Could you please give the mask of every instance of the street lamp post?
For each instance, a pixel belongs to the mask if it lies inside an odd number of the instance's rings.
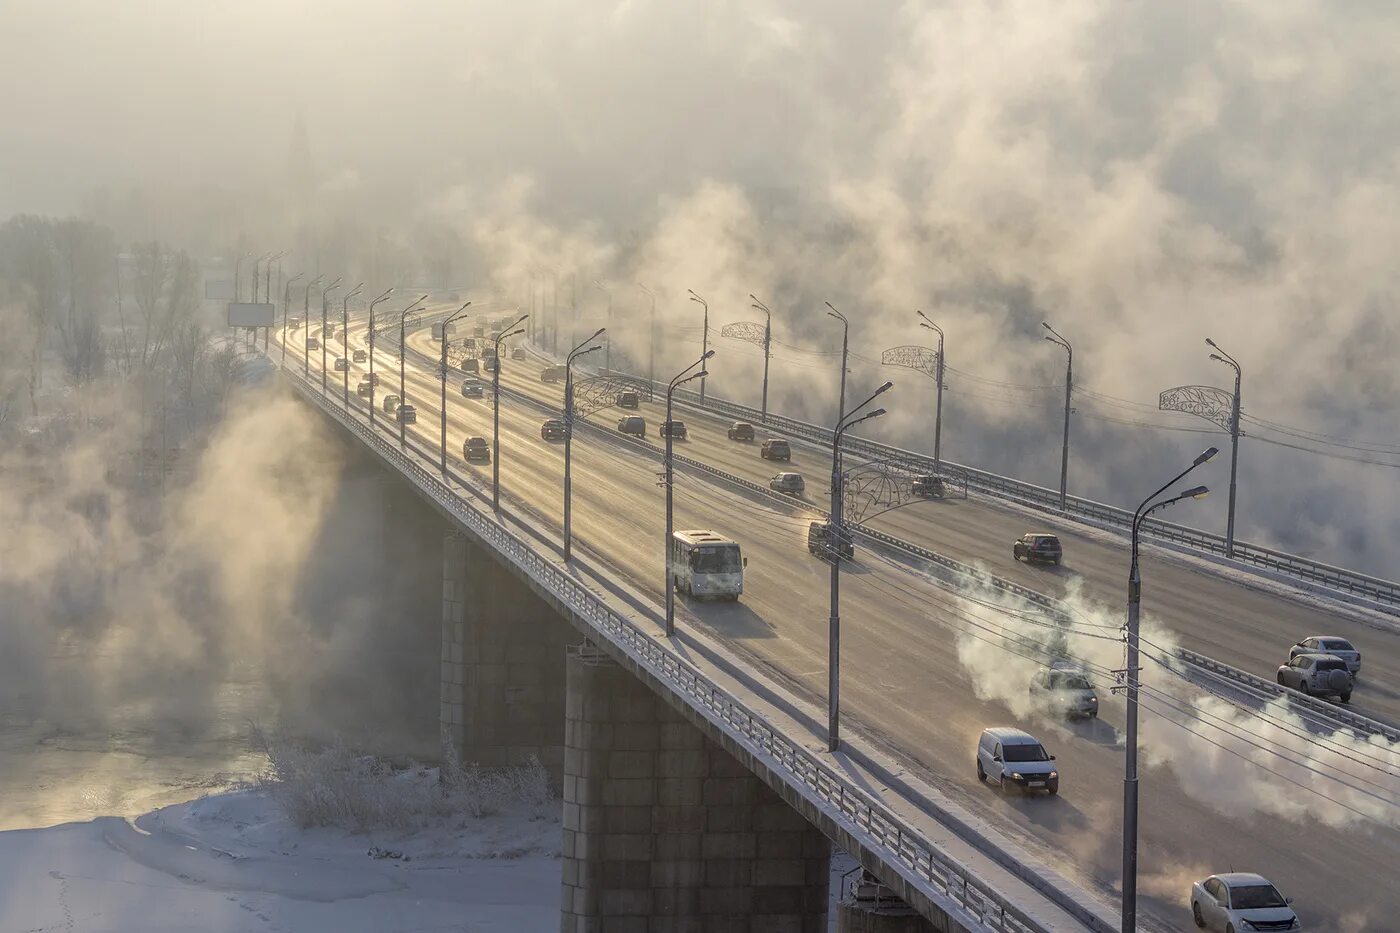
[[[702,357],[708,350],[708,335],[709,331],[708,318],[708,303],[692,290],[687,288],[691,300],[700,303],[703,309],[702,342]],[[700,378],[700,404],[704,406],[706,393],[706,378]]]
[[[839,420],[844,410],[844,404],[848,359],[848,349],[849,321],[843,314],[835,309],[830,302],[825,302],[829,310],[828,316],[838,320],[843,324],[843,336],[841,360],[840,385],[837,414]]]
[[[421,305],[429,297],[426,293],[409,306],[401,313],[400,322],[400,338],[398,352],[400,379],[399,408],[406,404],[405,359],[406,354],[405,345],[405,324],[407,316]],[[405,423],[401,412],[396,409],[396,418],[399,429],[399,439],[401,447],[405,445]]]
[[[675,587],[671,572],[671,547],[674,530],[673,510],[673,439],[671,428],[673,405],[673,393],[678,386],[697,378],[702,378],[708,374],[702,365],[714,356],[715,350],[708,350],[704,356],[688,365],[669,382],[666,398],[666,416],[663,424],[666,442],[665,446],[663,484],[666,491],[666,514],[663,559],[665,574],[665,604],[666,608],[665,633],[668,638],[674,635]],[[691,373],[697,367],[703,367],[697,372]]]
[[[368,330],[368,367],[370,387],[369,402],[369,422],[372,429],[375,425],[376,389],[374,378],[375,336],[375,315],[374,310],[377,304],[387,300],[391,295],[394,289],[390,288],[372,300],[369,305]]]
[[[322,328],[321,335],[322,377],[322,390],[324,394],[327,389],[327,347],[328,341],[326,332],[327,322],[327,297],[329,292],[338,289],[340,285],[341,277],[337,278],[323,289],[321,302],[322,306],[321,313]]]
[[[269,303],[271,302],[271,274],[273,261],[277,261],[280,275],[280,261],[282,257],[286,255],[286,251],[282,251],[270,256],[265,267],[264,300]],[[263,348],[265,353],[267,351],[269,331],[270,328],[264,326],[264,343]]]
[[[750,293],[750,297],[754,303],[751,307],[765,311],[765,321],[763,347],[764,353],[764,364],[761,403],[761,420],[766,423],[768,408],[769,365],[771,354],[771,310],[760,300]]]
[[[234,303],[241,301],[240,289],[241,265],[247,255],[241,254],[236,258],[235,267],[235,274],[233,286],[234,294]]]
[[[263,254],[255,259],[252,276],[252,283],[253,287],[252,294],[252,303],[258,303],[259,292],[258,288],[259,284],[259,278],[258,269],[262,262],[270,257],[270,254]]]
[[[1060,485],[1060,507],[1063,512],[1067,506],[1067,477],[1073,380],[1072,375],[1073,350],[1069,342],[1055,331],[1048,323],[1042,321],[1042,326],[1052,335],[1044,338],[1064,348],[1067,353],[1066,388],[1064,411],[1064,418],[1062,452],[1062,463]]]
[[[309,379],[309,293],[325,276],[317,275],[312,281],[307,284],[304,294],[303,333],[304,355],[304,375]]]
[[[649,297],[650,301],[648,381],[654,386],[655,382],[656,338],[656,303],[654,293],[643,284],[637,282],[637,287]]]
[[[566,564],[571,558],[571,453],[574,416],[572,370],[572,364],[578,358],[588,353],[601,349],[601,345],[585,346],[606,332],[606,328],[600,328],[593,335],[577,344],[566,356],[563,419],[565,431],[564,443],[563,514],[563,557]]]
[[[936,383],[936,406],[934,448],[935,474],[941,473],[941,417],[942,397],[944,385],[944,333],[940,326],[931,321],[920,309],[916,313],[921,320],[920,326],[934,331],[938,334],[939,340],[935,377]]]
[[[449,342],[449,327],[451,323],[462,316],[471,305],[472,301],[468,301],[441,321],[441,353],[439,369],[441,390],[440,401],[440,470],[445,477],[447,469],[447,386],[448,366],[447,353]]]
[[[1152,513],[1187,498],[1203,498],[1209,490],[1204,486],[1195,487],[1172,498],[1149,505],[1156,497],[1179,481],[1198,466],[1211,460],[1218,452],[1213,446],[1200,454],[1189,467],[1142,501],[1134,513],[1131,534],[1131,564],[1128,585],[1127,619],[1123,687],[1126,697],[1125,759],[1121,912],[1121,933],[1136,933],[1137,870],[1138,764],[1139,618],[1141,589],[1139,567],[1139,533],[1142,522]]]
[[[1235,378],[1230,428],[1232,448],[1231,459],[1231,473],[1228,499],[1226,545],[1226,558],[1233,558],[1234,548],[1238,459],[1241,411],[1241,390],[1242,374],[1240,365],[1236,360],[1224,351],[1211,338],[1206,338],[1206,343],[1217,351],[1209,357],[1231,367],[1235,373]]]
[[[828,750],[835,752],[839,747],[840,618],[839,610],[841,550],[843,543],[847,540],[843,516],[843,473],[841,463],[841,436],[848,429],[858,423],[885,415],[885,409],[880,408],[850,420],[880,395],[892,388],[893,383],[887,381],[868,398],[848,412],[842,413],[833,428],[830,518],[828,526],[828,546],[830,551],[829,662],[828,719]]]
[[[607,309],[605,330],[611,329],[613,325],[613,301],[611,291],[599,281],[595,279],[592,284],[596,288],[604,293],[607,297]],[[610,333],[604,347],[605,353],[604,369],[611,372],[611,338]]]
[[[500,466],[499,442],[500,404],[500,375],[502,367],[501,348],[503,341],[508,338],[525,332],[525,328],[519,326],[531,316],[527,313],[521,315],[512,323],[498,333],[495,339],[495,364],[492,383],[493,397],[492,503],[494,512],[499,513]]]
[[[304,272],[300,272],[287,280],[284,286],[283,305],[283,315],[281,345],[281,364],[285,366],[288,320],[288,308],[290,297],[290,289],[292,284],[304,275]]]
[[[342,297],[342,323],[340,337],[343,348],[343,357],[346,361],[346,367],[342,370],[343,382],[343,389],[342,398],[344,410],[348,413],[348,386],[350,350],[348,340],[348,301],[358,295],[363,287],[364,283],[360,282],[349,293]]]

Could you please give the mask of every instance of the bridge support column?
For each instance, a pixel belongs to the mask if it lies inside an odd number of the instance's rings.
[[[940,929],[911,908],[869,874],[864,872],[861,877],[853,886],[854,890],[844,890],[837,903],[836,933],[936,933]],[[855,897],[855,890],[861,891],[860,900]]]
[[[567,623],[488,553],[454,531],[444,537],[440,734],[443,741],[452,743],[461,762],[492,767],[522,764],[535,757],[547,769],[554,787],[560,787],[563,759],[564,647],[576,637]]]
[[[715,931],[795,933],[825,931],[830,847],[826,838],[748,770],[637,679],[586,644],[569,650],[563,803],[563,878],[561,930],[565,933],[661,933],[665,931]]]

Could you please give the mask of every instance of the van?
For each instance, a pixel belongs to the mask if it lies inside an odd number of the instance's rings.
[[[619,419],[617,423],[617,430],[621,433],[634,435],[638,437],[645,437],[646,431],[646,423],[644,418],[639,416],[626,416]]]
[[[979,782],[991,780],[1005,792],[1017,789],[1026,792],[1043,790],[1052,795],[1059,793],[1059,776],[1054,755],[1048,754],[1039,741],[1024,731],[1009,727],[993,727],[983,731],[978,742],[976,768]]]

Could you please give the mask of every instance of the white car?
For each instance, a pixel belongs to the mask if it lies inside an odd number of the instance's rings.
[[[979,783],[992,779],[1005,793],[1016,787],[1025,792],[1043,790],[1052,795],[1058,794],[1059,776],[1054,756],[1047,753],[1039,741],[1024,731],[1008,727],[995,727],[984,730],[980,737],[977,752],[977,772]]]
[[[1194,922],[1200,928],[1223,933],[1252,933],[1256,931],[1297,931],[1304,928],[1289,904],[1291,899],[1284,898],[1273,884],[1258,874],[1238,872],[1211,875],[1205,880],[1193,883],[1191,890],[1191,905]]]
[[[1347,640],[1339,637],[1315,635],[1301,640],[1290,648],[1290,659],[1302,654],[1329,654],[1340,658],[1346,662],[1349,670],[1354,675],[1359,674],[1361,663],[1361,653]]]

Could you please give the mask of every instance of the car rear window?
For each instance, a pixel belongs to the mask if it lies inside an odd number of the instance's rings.
[[[1321,641],[1321,646],[1327,650],[1334,650],[1351,651],[1355,650],[1352,644],[1346,640],[1338,639],[1325,639]]]
[[[1033,537],[1033,544],[1038,546],[1049,545],[1058,545],[1059,541],[1057,537],[1052,535],[1038,535]]]
[[[1319,659],[1316,666],[1320,670],[1345,670],[1346,666],[1345,662],[1339,659]]]

